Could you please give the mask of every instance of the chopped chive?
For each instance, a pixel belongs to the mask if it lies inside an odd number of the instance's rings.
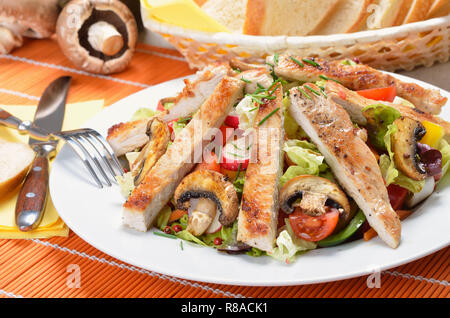
[[[316,95],[316,96],[320,96],[320,93],[315,90],[308,85],[304,85],[304,87],[305,87]]]
[[[270,113],[258,123],[258,126],[262,125],[265,121],[277,112],[280,108],[279,106],[278,108],[277,108]]]
[[[257,83],[257,87],[262,90],[266,90],[264,89],[266,88],[259,83]]]
[[[256,107],[251,109],[247,112],[251,112],[259,108],[259,106]]]
[[[219,152],[218,159],[217,163],[220,164],[222,159],[222,146],[219,147]]]
[[[242,77],[241,76],[240,80],[247,83],[253,83],[251,81]]]
[[[234,181],[236,181],[238,178],[240,174],[242,163],[239,163],[239,164],[236,176]]]
[[[184,118],[181,118],[177,120],[177,123],[181,123],[186,122],[192,119],[192,117],[188,117]]]
[[[320,78],[324,80],[330,80],[340,84],[341,82],[337,80],[330,78],[324,75],[319,75]]]
[[[167,234],[162,232],[155,231],[154,234],[160,236],[169,238],[173,239],[177,239],[177,237],[176,236],[171,234]]]
[[[233,156],[236,157],[240,158],[244,158],[244,156],[234,153],[232,153],[228,152],[228,154]]]
[[[275,86],[275,87],[271,92],[270,90],[269,96],[273,96],[271,95],[280,87],[281,83],[278,84],[280,85]]]
[[[247,150],[249,150],[253,144],[249,145],[246,149]]]
[[[180,239],[180,244],[181,250],[184,250],[183,243],[182,239],[181,241]]]
[[[278,64],[279,59],[279,55],[280,54],[276,53],[274,55],[274,60],[275,64]]]
[[[270,63],[266,62],[265,63],[265,64],[271,66],[273,69],[274,67],[274,65]]]
[[[307,91],[304,91],[300,86],[298,89],[303,95],[309,99],[313,100],[312,99],[306,92]]]
[[[302,67],[304,67],[304,64],[295,58],[294,57],[290,57],[291,60],[297,64]]]
[[[242,149],[237,146],[234,142],[230,143],[233,145],[235,149],[242,150]]]
[[[315,67],[321,68],[321,66],[317,63],[314,61],[309,59],[303,58],[302,61]]]

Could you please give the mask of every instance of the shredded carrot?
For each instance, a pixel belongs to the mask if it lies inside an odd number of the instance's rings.
[[[364,241],[368,241],[377,236],[378,235],[374,229],[372,228],[369,229],[369,230],[364,233],[363,237]],[[408,210],[398,210],[396,211],[400,219],[400,220],[404,220],[406,218],[411,214],[412,214],[412,211]]]
[[[187,211],[183,210],[181,210],[177,209],[173,211],[170,216],[168,222],[173,222],[178,220],[186,214],[187,214]]]

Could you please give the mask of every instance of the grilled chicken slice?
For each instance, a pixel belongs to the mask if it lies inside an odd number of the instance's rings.
[[[123,221],[125,225],[140,231],[147,231],[155,218],[163,207],[173,195],[176,188],[186,174],[192,169],[196,162],[200,162],[201,158],[197,158],[198,154],[202,154],[203,147],[211,137],[211,129],[219,127],[223,122],[237,100],[242,97],[242,92],[245,82],[226,76],[221,81],[209,98],[205,101],[189,123],[176,137],[173,142],[145,177],[139,186],[135,188],[123,206]]]
[[[321,95],[317,96],[304,87],[309,97],[305,96],[297,87],[290,90],[291,105],[289,109],[292,116],[308,135],[318,148],[343,188],[355,201],[364,213],[369,223],[385,243],[395,249],[399,244],[401,232],[401,225],[396,212],[392,209],[384,182],[381,173],[374,155],[368,147],[354,132],[353,125],[347,112],[339,105]],[[316,85],[306,84],[316,90],[320,90]]]
[[[109,128],[108,131],[107,141],[111,146],[117,156],[120,156],[128,152],[130,152],[142,147],[149,141],[149,137],[146,133],[149,119],[142,119],[139,120],[116,124]]]
[[[266,68],[263,68],[259,68],[250,70],[239,73],[235,77],[240,79],[246,82],[245,91],[247,93],[253,93],[257,90],[258,86],[263,86],[261,87],[267,88],[271,86],[273,82],[273,79]]]
[[[331,81],[327,81],[325,84],[325,92],[334,102],[342,106],[349,114],[353,121],[360,125],[366,125],[366,119],[362,113],[362,109],[368,106],[380,103],[379,101],[368,99],[355,92],[350,90],[335,82]],[[440,118],[424,112],[418,109],[403,105],[385,102],[381,103],[398,109],[403,116],[411,118],[421,122],[425,120],[434,123],[443,127],[446,135],[450,137],[450,123]]]
[[[413,103],[419,110],[438,115],[448,99],[442,96],[438,90],[426,89],[414,83],[407,83],[395,78],[390,75],[374,69],[366,65],[361,64],[353,65],[345,65],[342,60],[328,61],[321,59],[314,59],[315,66],[303,61],[302,57],[286,55],[279,55],[277,64],[274,60],[274,56],[267,57],[267,62],[273,64],[275,74],[289,80],[295,80],[307,82],[313,82],[321,80],[320,75],[323,75],[331,79],[337,80],[349,89],[356,90],[385,87],[395,85],[398,96],[406,99]]]
[[[167,122],[177,118],[190,116],[200,107],[213,92],[218,83],[228,74],[232,75],[233,71],[227,63],[217,63],[210,65],[197,73],[195,78],[192,82],[186,79],[184,89],[174,99],[174,105],[167,111],[157,116]],[[149,141],[146,131],[147,123],[149,119],[142,119],[144,120],[132,121],[118,124],[111,127],[108,131],[107,139],[117,156],[122,155],[126,153],[142,147]]]
[[[254,160],[250,162],[247,168],[240,210],[238,220],[238,229],[237,240],[253,247],[270,252],[273,250],[277,232],[277,221],[279,206],[279,182],[282,172],[282,145],[284,138],[282,104],[282,89],[280,84],[274,93],[276,99],[270,100],[260,106],[255,122],[254,140],[258,147],[252,147]]]

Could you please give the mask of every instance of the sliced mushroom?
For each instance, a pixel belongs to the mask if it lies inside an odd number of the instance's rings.
[[[72,0],[65,6],[58,19],[56,30],[58,42],[63,52],[67,58],[71,60],[74,65],[84,70],[95,73],[106,74],[119,72],[125,69],[129,63],[134,53],[137,39],[137,26],[133,15],[126,5],[117,0]]]
[[[238,198],[236,192],[232,183],[228,181],[226,177],[220,173],[210,170],[199,170],[191,173],[184,178],[178,186],[175,192],[174,199],[179,209],[188,210],[190,207],[192,199],[199,199],[198,204],[194,207],[188,222],[188,231],[197,236],[203,234],[211,223],[214,218],[216,213],[220,213],[219,222],[225,226],[230,225],[236,218],[238,214],[239,204]]]
[[[141,183],[144,178],[159,159],[166,151],[170,140],[170,132],[167,124],[155,116],[154,118],[150,119],[147,125],[147,131],[146,133],[149,137],[149,141],[143,148],[131,167],[132,175],[135,179],[134,180],[136,186]]]
[[[332,207],[338,209],[345,219],[345,216],[350,214],[350,206],[347,198],[344,192],[339,187],[339,186],[325,178],[311,175],[302,175],[294,178],[287,182],[280,191],[280,205],[282,210],[286,213],[292,213],[296,207],[300,207],[304,213],[313,216],[323,215],[327,210],[326,206]]]
[[[398,131],[391,136],[392,150],[394,154],[394,161],[397,168],[407,176],[414,180],[423,180],[427,177],[425,168],[420,161],[420,157],[418,155],[417,142],[425,135],[426,131],[425,127],[418,121],[407,117],[401,117],[394,121],[394,123],[397,127]]]

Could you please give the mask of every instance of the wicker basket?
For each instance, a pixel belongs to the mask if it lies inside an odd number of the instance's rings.
[[[392,71],[401,69],[410,70],[419,65],[431,66],[435,62],[448,62],[450,54],[450,16],[389,28],[346,34],[340,34],[324,36],[255,36],[225,33],[209,33],[190,30],[158,22],[148,17],[145,6],[142,6],[142,15],[145,27],[154,32],[158,33],[168,40],[187,60],[191,68],[201,69],[212,62],[219,61],[225,61],[235,58],[248,62],[262,63],[266,56],[276,53],[288,53],[294,55],[332,59],[357,58],[362,62],[377,68]]]

